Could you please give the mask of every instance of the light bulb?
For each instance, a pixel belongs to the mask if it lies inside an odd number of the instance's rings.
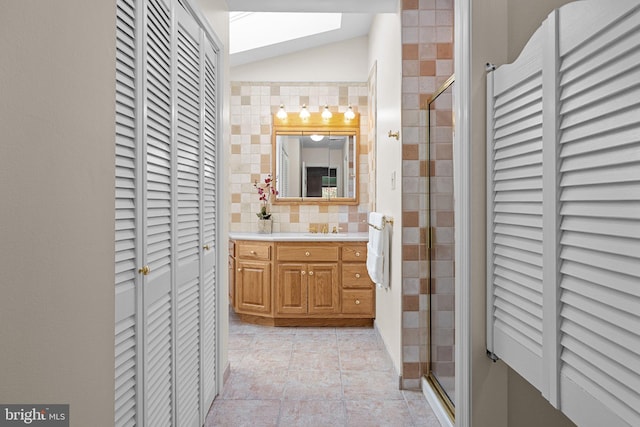
[[[284,108],[284,106],[285,105],[281,104],[279,109],[276,115],[280,120],[285,120],[287,117],[287,113]]]
[[[322,113],[322,118],[326,120],[329,120],[332,116],[332,114],[328,107],[328,105],[325,105],[324,109]]]
[[[355,114],[353,110],[351,105],[349,105],[348,109],[345,113],[344,116],[346,120],[351,120],[355,118]]]
[[[299,117],[303,120],[305,120],[309,118],[310,116],[310,114],[308,110],[307,109],[306,104],[303,104],[302,108],[299,114]]]

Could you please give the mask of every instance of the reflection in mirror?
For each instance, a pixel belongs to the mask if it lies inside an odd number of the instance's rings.
[[[347,125],[353,128],[354,124],[348,121],[335,126],[335,120],[323,120],[319,123],[312,118],[302,123],[291,123],[286,127],[278,125],[274,116],[274,157],[276,187],[279,192],[275,202],[324,202],[357,203],[357,161],[358,129],[346,130]]]

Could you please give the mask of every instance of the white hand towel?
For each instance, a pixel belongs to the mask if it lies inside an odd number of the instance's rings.
[[[388,224],[385,224],[385,219],[384,215],[376,212],[369,213],[369,241],[367,247],[367,269],[372,281],[382,288],[389,288],[389,229]]]

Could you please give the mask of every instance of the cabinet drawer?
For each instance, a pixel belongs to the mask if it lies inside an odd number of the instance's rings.
[[[237,244],[238,254],[238,258],[256,260],[267,260],[267,261],[271,259],[271,245],[260,244],[240,242]]]
[[[373,290],[346,290],[342,289],[342,314],[368,314],[373,316],[374,310],[374,295]]]
[[[342,270],[341,281],[343,288],[371,288],[372,284],[365,263],[342,263]]]
[[[312,261],[338,261],[338,247],[324,246],[316,246],[311,245],[307,246],[277,246],[277,260],[297,261],[301,262]]]
[[[367,248],[365,243],[360,245],[347,245],[343,246],[342,251],[342,261],[356,261],[365,262],[367,255]]]

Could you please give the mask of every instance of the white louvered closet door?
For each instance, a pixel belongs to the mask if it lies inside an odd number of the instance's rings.
[[[143,164],[145,168],[143,185],[144,252],[142,261],[150,270],[143,280],[143,320],[144,417],[145,425],[157,427],[172,425],[174,416],[173,412],[175,365],[173,354],[174,332],[172,277],[175,272],[175,259],[173,252],[175,233],[172,226],[175,213],[174,194],[174,168],[172,149],[172,133],[171,36],[171,19],[170,6],[163,0],[149,0],[146,5],[145,37],[145,86],[144,95],[146,112],[143,142],[145,148]]]
[[[542,164],[543,134],[542,64],[541,50],[532,44],[521,55],[522,63],[502,66],[488,77],[489,109],[494,115],[488,126],[489,137],[494,141],[488,156],[488,170],[492,171],[488,191],[489,199],[488,225],[491,236],[488,240],[488,253],[494,255],[488,268],[490,309],[488,316],[489,350],[496,354],[539,389],[542,376],[543,290],[542,248],[543,244],[542,204],[543,172]],[[533,37],[541,38],[542,34],[538,32]]]
[[[115,379],[115,413],[114,426],[131,426],[139,424],[138,412],[140,408],[139,378],[138,373],[140,362],[139,332],[137,326],[141,300],[139,293],[137,266],[140,247],[137,231],[140,227],[136,201],[139,195],[137,191],[136,183],[139,179],[138,155],[136,141],[138,129],[137,78],[139,57],[137,44],[138,18],[137,3],[133,0],[118,0],[116,20],[116,111],[115,226]]]
[[[636,1],[621,1],[616,9],[608,5],[598,8],[595,16],[578,9],[561,9],[559,15],[559,109],[560,117],[558,177],[559,187],[560,241],[560,374],[561,401],[580,426],[640,426],[640,46],[640,4]],[[628,12],[619,14],[624,7]]]
[[[581,427],[628,427],[640,425],[640,47],[640,5],[637,0],[589,0],[569,4],[551,13],[515,63],[500,67],[488,76],[488,210],[488,349],[530,381],[555,406]],[[525,100],[502,112],[510,92]],[[529,135],[515,144],[506,144],[505,128],[513,135]],[[504,211],[509,211],[510,229],[517,225],[518,232],[505,236]],[[504,186],[504,159],[508,159],[509,185]],[[505,256],[514,268],[504,274]],[[506,116],[514,117],[513,125],[503,123]]]
[[[177,172],[175,201],[176,207],[176,315],[176,344],[175,348],[176,366],[176,424],[185,427],[195,427],[202,425],[200,408],[201,400],[201,335],[202,329],[200,312],[202,301],[201,278],[201,254],[203,250],[201,242],[202,211],[201,206],[202,176],[201,153],[201,117],[200,62],[201,54],[200,31],[198,25],[187,13],[182,6],[176,6],[176,45],[177,51],[175,57],[176,83],[176,114],[175,137],[177,151],[176,162]]]
[[[217,167],[218,115],[218,96],[217,91],[218,69],[217,56],[210,42],[205,38],[205,43],[203,75],[203,101],[204,125],[202,130],[203,152],[203,180],[202,205],[203,217],[202,238],[204,249],[202,267],[203,287],[202,336],[202,356],[203,392],[202,415],[204,420],[206,413],[217,393],[217,335],[216,310],[217,304],[216,281],[216,257],[219,252],[218,244],[217,219]]]

